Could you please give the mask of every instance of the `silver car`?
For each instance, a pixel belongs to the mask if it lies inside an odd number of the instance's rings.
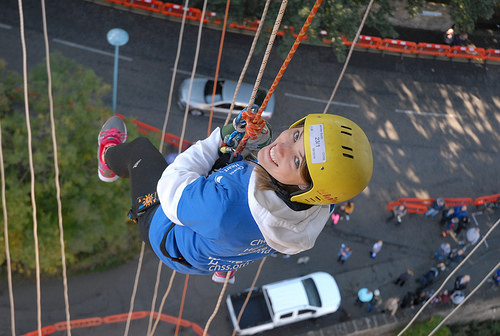
[[[192,88],[189,104],[189,114],[196,116],[201,116],[205,114],[209,114],[211,109],[214,80],[207,78],[194,78]],[[221,79],[217,81],[217,87],[215,92],[214,107],[214,117],[219,117],[226,118],[230,108],[234,95],[237,83],[236,81]],[[243,109],[248,105],[253,89],[253,85],[243,82],[240,86],[233,110],[233,115],[237,115]],[[179,96],[178,105],[184,111],[187,102],[190,79],[186,79],[181,84],[179,88]],[[272,95],[265,109],[262,113],[262,116],[265,120],[271,118],[274,108],[275,101]],[[261,105],[268,91],[259,88],[255,100],[255,104]]]

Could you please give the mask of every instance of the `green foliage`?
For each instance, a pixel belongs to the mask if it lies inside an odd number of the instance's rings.
[[[475,23],[479,18],[490,19],[494,12],[494,7],[499,5],[499,0],[478,0],[474,1],[468,0],[450,0],[450,14],[456,25],[456,29],[458,33],[471,33],[475,27]]]
[[[318,34],[322,30],[329,32],[325,38],[331,42],[332,49],[340,62],[345,61],[346,49],[342,41],[342,36],[346,36],[349,40],[353,39],[360,25],[369,0],[324,0],[321,5],[308,31],[308,41],[314,43],[324,38]],[[469,33],[474,30],[475,22],[480,18],[489,19],[493,14],[495,6],[498,6],[498,0],[449,0],[451,16],[459,33]],[[364,26],[377,30],[382,37],[398,38],[398,34],[388,19],[393,15],[395,0],[376,0]],[[229,11],[229,23],[234,22],[254,21],[261,18],[266,0],[232,0]],[[289,0],[282,20],[281,27],[287,26],[295,28],[294,33],[298,34],[316,0]],[[263,50],[267,43],[282,1],[272,1],[264,24],[265,28],[258,44],[257,51]],[[287,32],[279,42],[278,49],[280,55],[285,58],[295,38],[291,32]],[[412,16],[416,16],[420,11],[426,0],[405,0],[407,11]],[[211,0],[207,6],[207,11],[214,11],[223,17],[227,0]],[[198,6],[200,1],[195,2],[189,6]]]
[[[493,320],[489,321],[480,321],[482,322],[474,321],[467,325],[454,325],[450,326],[451,331],[454,336],[483,336],[500,335],[500,321]]]
[[[135,252],[130,250],[130,246],[139,246],[135,227],[127,224],[126,214],[130,203],[128,181],[120,180],[114,183],[103,183],[98,179],[96,157],[97,135],[103,123],[112,113],[109,108],[103,108],[102,97],[111,89],[97,77],[94,72],[59,55],[53,55],[51,59],[55,122],[66,258],[69,270],[76,271],[92,269],[121,262]],[[5,173],[10,255],[14,272],[27,276],[31,275],[35,269],[34,224],[31,197],[31,174],[29,164],[28,134],[20,76],[6,71],[4,63],[0,63],[0,115]],[[56,193],[53,143],[49,110],[46,67],[44,63],[36,67],[29,76],[29,116],[35,180],[37,230],[38,234],[41,272],[47,275],[57,274],[61,268],[61,247],[59,237],[59,220]],[[5,238],[2,230],[0,249],[0,266],[5,267]]]
[[[411,326],[404,334],[404,336],[426,336],[444,319],[440,316],[434,316],[429,320],[416,323]],[[450,329],[445,325],[441,326],[434,334],[436,336],[452,336]],[[400,330],[399,332],[394,335],[399,334]]]

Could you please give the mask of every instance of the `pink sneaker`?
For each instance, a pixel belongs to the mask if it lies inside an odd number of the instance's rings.
[[[98,175],[101,181],[108,182],[112,182],[118,179],[118,176],[111,170],[108,167],[104,161],[104,153],[107,148],[125,142],[127,138],[127,131],[126,126],[122,119],[116,116],[114,116],[106,121],[101,130],[98,137],[98,149],[97,153],[98,161]]]
[[[215,272],[212,277],[212,280],[217,283],[221,283],[224,284],[226,280],[226,272]],[[230,276],[228,282],[228,284],[234,284],[235,280],[235,276],[234,275],[235,271],[230,271]]]

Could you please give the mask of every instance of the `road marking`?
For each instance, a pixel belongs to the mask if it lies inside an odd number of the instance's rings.
[[[324,103],[324,104],[328,103],[328,100],[326,100],[314,98],[302,96],[289,93],[285,93],[285,96],[291,97],[293,98],[311,101],[320,103]],[[360,108],[360,106],[356,104],[353,104],[338,102],[333,101],[331,104],[334,105],[344,106],[345,107]]]
[[[461,117],[460,115],[454,114],[439,113],[423,112],[411,110],[409,110],[395,109],[395,112],[398,113],[411,114],[427,116],[442,117],[449,117],[454,118]]]
[[[177,69],[177,73],[187,75],[191,75],[192,71],[188,71],[179,69]],[[169,69],[172,71],[175,69],[173,68]],[[195,77],[199,77],[201,76],[197,76]]]
[[[53,41],[64,45],[92,52],[103,55],[108,56],[114,57],[114,53],[107,52],[97,49],[85,46],[71,42],[54,38]],[[123,56],[119,56],[119,60],[120,59],[127,61],[132,61],[133,59],[129,57]]]
[[[12,29],[12,26],[5,24],[0,23],[0,28],[7,29]]]

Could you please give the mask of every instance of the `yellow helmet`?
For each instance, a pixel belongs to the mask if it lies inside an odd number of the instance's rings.
[[[311,114],[293,124],[290,128],[304,126],[304,144],[307,167],[312,181],[311,187],[307,190],[292,194],[291,201],[307,204],[333,204],[342,202],[354,197],[364,190],[371,178],[373,169],[373,161],[371,147],[367,137],[361,128],[351,120],[340,116],[327,114]]]

